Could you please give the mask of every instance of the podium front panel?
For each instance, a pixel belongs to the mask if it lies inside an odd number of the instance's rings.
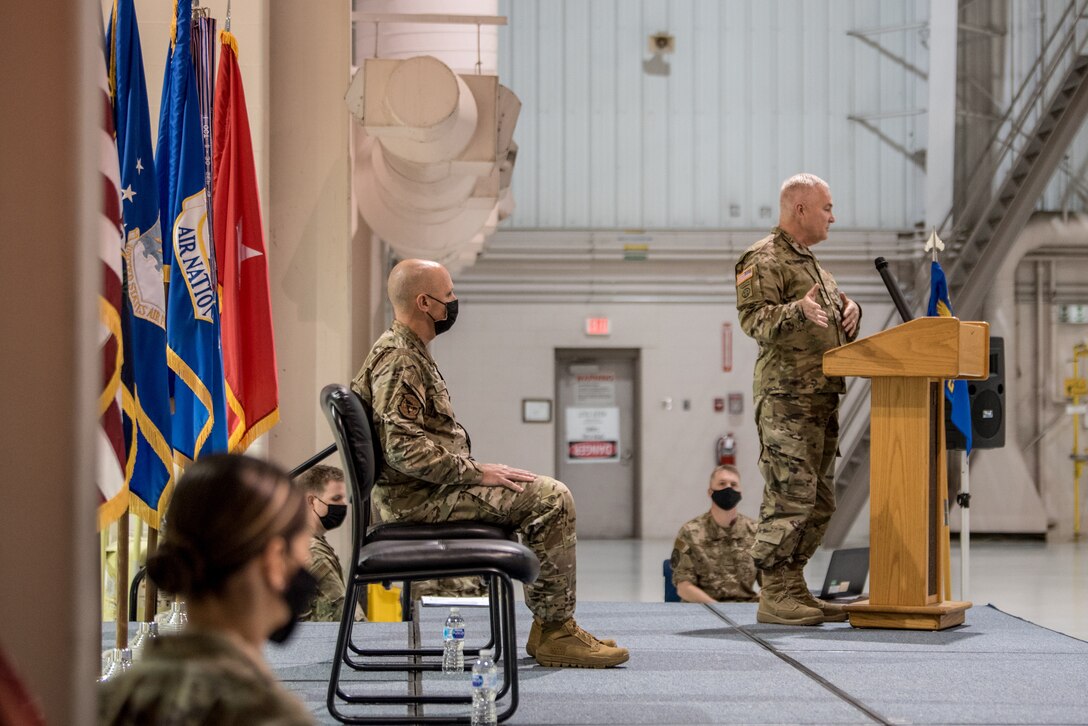
[[[872,601],[890,605],[914,606],[927,604],[933,591],[936,553],[931,545],[933,533],[933,464],[931,407],[932,403],[932,386],[926,378],[874,378],[872,383],[871,516],[871,567],[870,590]]]

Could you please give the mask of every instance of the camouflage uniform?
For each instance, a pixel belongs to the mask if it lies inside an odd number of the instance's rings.
[[[678,586],[680,582],[690,582],[719,602],[730,601],[752,602],[759,599],[753,588],[757,572],[750,551],[755,539],[756,523],[740,513],[728,527],[717,525],[709,511],[684,524],[678,534],[671,557],[673,586]]]
[[[845,389],[843,378],[824,376],[822,366],[823,353],[854,339],[843,331],[840,293],[832,275],[822,268],[811,251],[778,227],[747,250],[736,264],[737,304],[742,330],[760,344],[754,377],[755,414],[761,443],[759,466],[766,484],[752,555],[760,570],[771,570],[790,563],[805,563],[817,548],[835,508],[834,469],[839,433],[837,413],[840,395]],[[821,328],[806,318],[799,301],[818,283],[818,298],[828,316],[828,328]]]
[[[446,578],[424,581],[417,581],[412,583],[411,595],[413,599],[418,599],[424,596],[456,597],[474,597],[488,595],[486,586],[481,577],[459,577],[457,578]]]
[[[131,670],[100,686],[98,702],[98,724],[103,725],[177,724],[181,725],[213,723],[224,726],[246,726],[253,724],[284,726],[307,726],[315,723],[312,716],[295,697],[286,691],[263,662],[256,661],[225,636],[205,631],[188,631],[181,634],[161,637],[150,642],[141,661]]]
[[[303,621],[340,621],[345,598],[345,587],[341,565],[337,555],[323,535],[314,535],[310,542],[310,561],[308,569],[318,582],[318,592],[309,611],[301,615],[299,619]]]
[[[525,588],[527,606],[545,623],[563,622],[573,616],[575,601],[575,513],[573,499],[565,484],[545,476],[524,484],[521,494],[504,487],[483,486],[481,466],[471,457],[469,435],[457,422],[443,378],[422,340],[408,327],[397,321],[375,344],[351,386],[372,407],[385,461],[376,481],[372,499],[381,521],[437,522],[459,520],[475,520],[514,527],[542,563],[538,580]]]

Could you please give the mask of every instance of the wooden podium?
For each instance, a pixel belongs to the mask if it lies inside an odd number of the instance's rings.
[[[846,606],[851,625],[860,627],[938,630],[961,624],[971,603],[950,601],[948,562],[947,481],[942,380],[961,378],[985,379],[989,372],[989,334],[986,322],[967,322],[949,317],[923,317],[829,351],[824,355],[823,370],[827,376],[857,376],[871,378],[870,555],[870,598]]]

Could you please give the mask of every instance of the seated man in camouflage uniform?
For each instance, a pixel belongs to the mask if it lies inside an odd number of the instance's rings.
[[[304,494],[307,505],[308,526],[311,534],[309,571],[318,582],[318,591],[309,610],[299,618],[305,621],[340,621],[345,597],[345,586],[343,572],[338,556],[325,537],[327,532],[340,526],[347,515],[347,494],[343,470],[332,466],[318,465],[301,475],[295,482]]]
[[[732,601],[749,602],[759,600],[754,588],[757,571],[749,550],[754,542],[755,522],[736,511],[741,498],[739,472],[734,465],[720,465],[712,472],[707,493],[712,502],[709,511],[685,523],[678,532],[671,558],[673,583],[682,600],[694,603],[708,603]]]
[[[505,465],[476,462],[471,455],[468,433],[457,422],[446,385],[428,349],[428,343],[453,325],[459,309],[449,273],[441,264],[420,260],[405,260],[391,271],[387,287],[395,318],[391,328],[378,339],[351,386],[371,406],[385,460],[372,496],[382,521],[436,522],[471,519],[513,527],[541,562],[539,579],[525,586],[525,601],[535,616],[526,649],[543,666],[612,667],[628,661],[628,651],[607,640],[603,642],[579,627],[573,617],[575,606],[575,508],[568,488],[557,480]]]

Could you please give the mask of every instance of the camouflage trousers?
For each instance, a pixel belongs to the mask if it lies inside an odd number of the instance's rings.
[[[521,493],[502,487],[451,485],[405,485],[374,488],[373,500],[379,517],[383,522],[408,521],[424,523],[471,520],[514,527],[526,546],[540,559],[540,574],[535,582],[524,586],[526,603],[535,616],[547,623],[562,622],[572,617],[575,609],[576,567],[575,507],[571,493],[563,483],[549,477],[538,477],[525,485]]]
[[[792,562],[802,564],[808,560],[819,546],[835,507],[834,470],[839,438],[838,412],[839,394],[812,394],[803,397],[761,396],[756,399],[756,418],[761,444],[759,467],[765,483],[764,493],[755,540],[751,553],[756,565],[762,570],[772,570]]]

